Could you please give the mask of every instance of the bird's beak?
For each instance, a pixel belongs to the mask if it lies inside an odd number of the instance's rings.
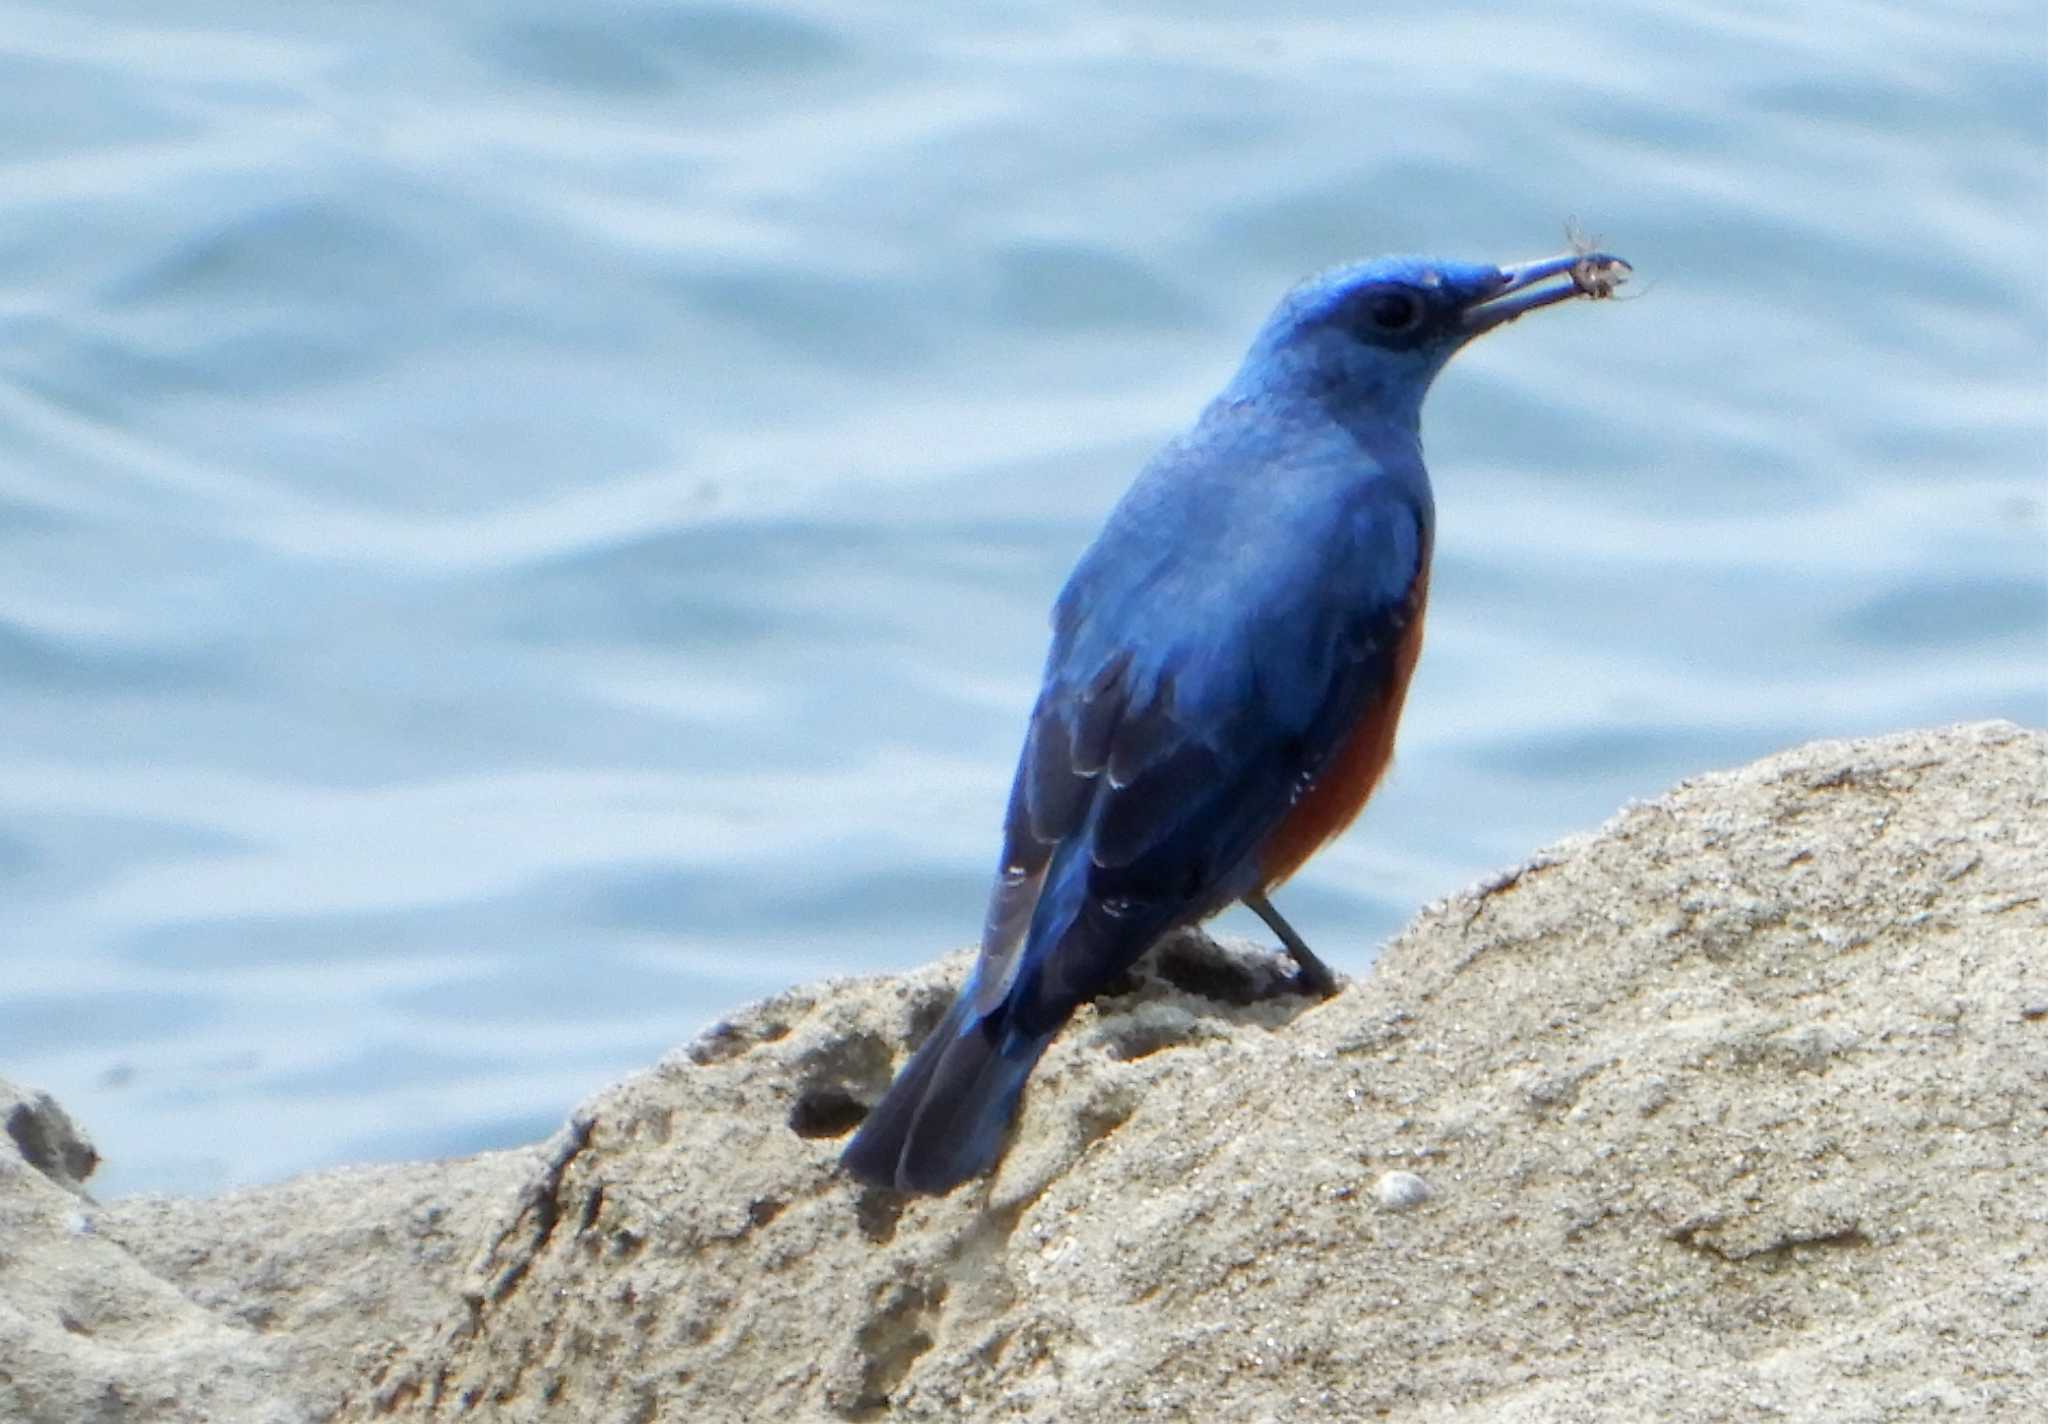
[[[1581,296],[1597,299],[1610,298],[1632,270],[1628,262],[1604,252],[1574,252],[1499,268],[1497,277],[1484,286],[1463,309],[1462,324],[1469,338],[1511,321],[1532,310]]]

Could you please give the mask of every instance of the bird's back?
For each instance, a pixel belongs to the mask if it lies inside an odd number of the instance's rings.
[[[1394,432],[1373,443],[1313,408],[1220,401],[1143,471],[1076,568],[1056,605],[1054,638],[1017,781],[1028,803],[1054,813],[1006,830],[1006,865],[1043,849],[1085,888],[1070,899],[1159,904],[1160,914],[1128,915],[1132,932],[1117,943],[1093,943],[1102,978],[1118,977],[1159,932],[1153,922],[1182,923],[1205,917],[1263,882],[1258,850],[1347,739],[1347,733],[1404,657],[1403,638],[1425,579],[1434,512],[1418,446]],[[984,958],[1058,961],[1067,909],[1056,896],[1017,948],[986,943]],[[1064,991],[1097,977],[1076,967],[1051,977]]]

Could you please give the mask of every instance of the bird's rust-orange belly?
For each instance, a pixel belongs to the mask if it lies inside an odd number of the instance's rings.
[[[1394,651],[1386,683],[1371,695],[1353,729],[1324,770],[1297,801],[1266,842],[1260,857],[1263,893],[1290,877],[1300,865],[1357,817],[1389,765],[1407,688],[1421,649],[1428,584],[1426,567],[1411,590],[1407,617]]]

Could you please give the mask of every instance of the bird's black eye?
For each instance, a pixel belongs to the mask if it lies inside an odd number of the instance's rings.
[[[1411,293],[1399,291],[1386,291],[1371,296],[1365,304],[1365,314],[1372,327],[1383,333],[1393,334],[1407,331],[1419,324],[1424,314],[1424,306],[1420,298]]]

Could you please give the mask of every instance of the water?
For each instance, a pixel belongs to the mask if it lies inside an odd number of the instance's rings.
[[[2031,5],[1556,5],[1312,7],[1281,16],[1216,5],[906,5],[11,3],[0,8],[0,1074],[56,1090],[108,1154],[101,1190],[210,1190],[342,1160],[456,1153],[540,1137],[580,1098],[754,996],[818,975],[901,969],[965,943],[979,925],[1001,801],[1058,581],[1138,461],[1220,383],[1273,298],[1309,269],[1390,249],[1506,261],[1555,250],[1570,216],[1638,264],[1640,299],[1533,318],[1460,358],[1426,417],[1442,518],[1431,627],[1394,778],[1365,820],[1281,897],[1313,945],[1350,972],[1419,904],[1677,779],[1812,738],[1992,716],[2048,721],[2048,259],[2042,33]]]

